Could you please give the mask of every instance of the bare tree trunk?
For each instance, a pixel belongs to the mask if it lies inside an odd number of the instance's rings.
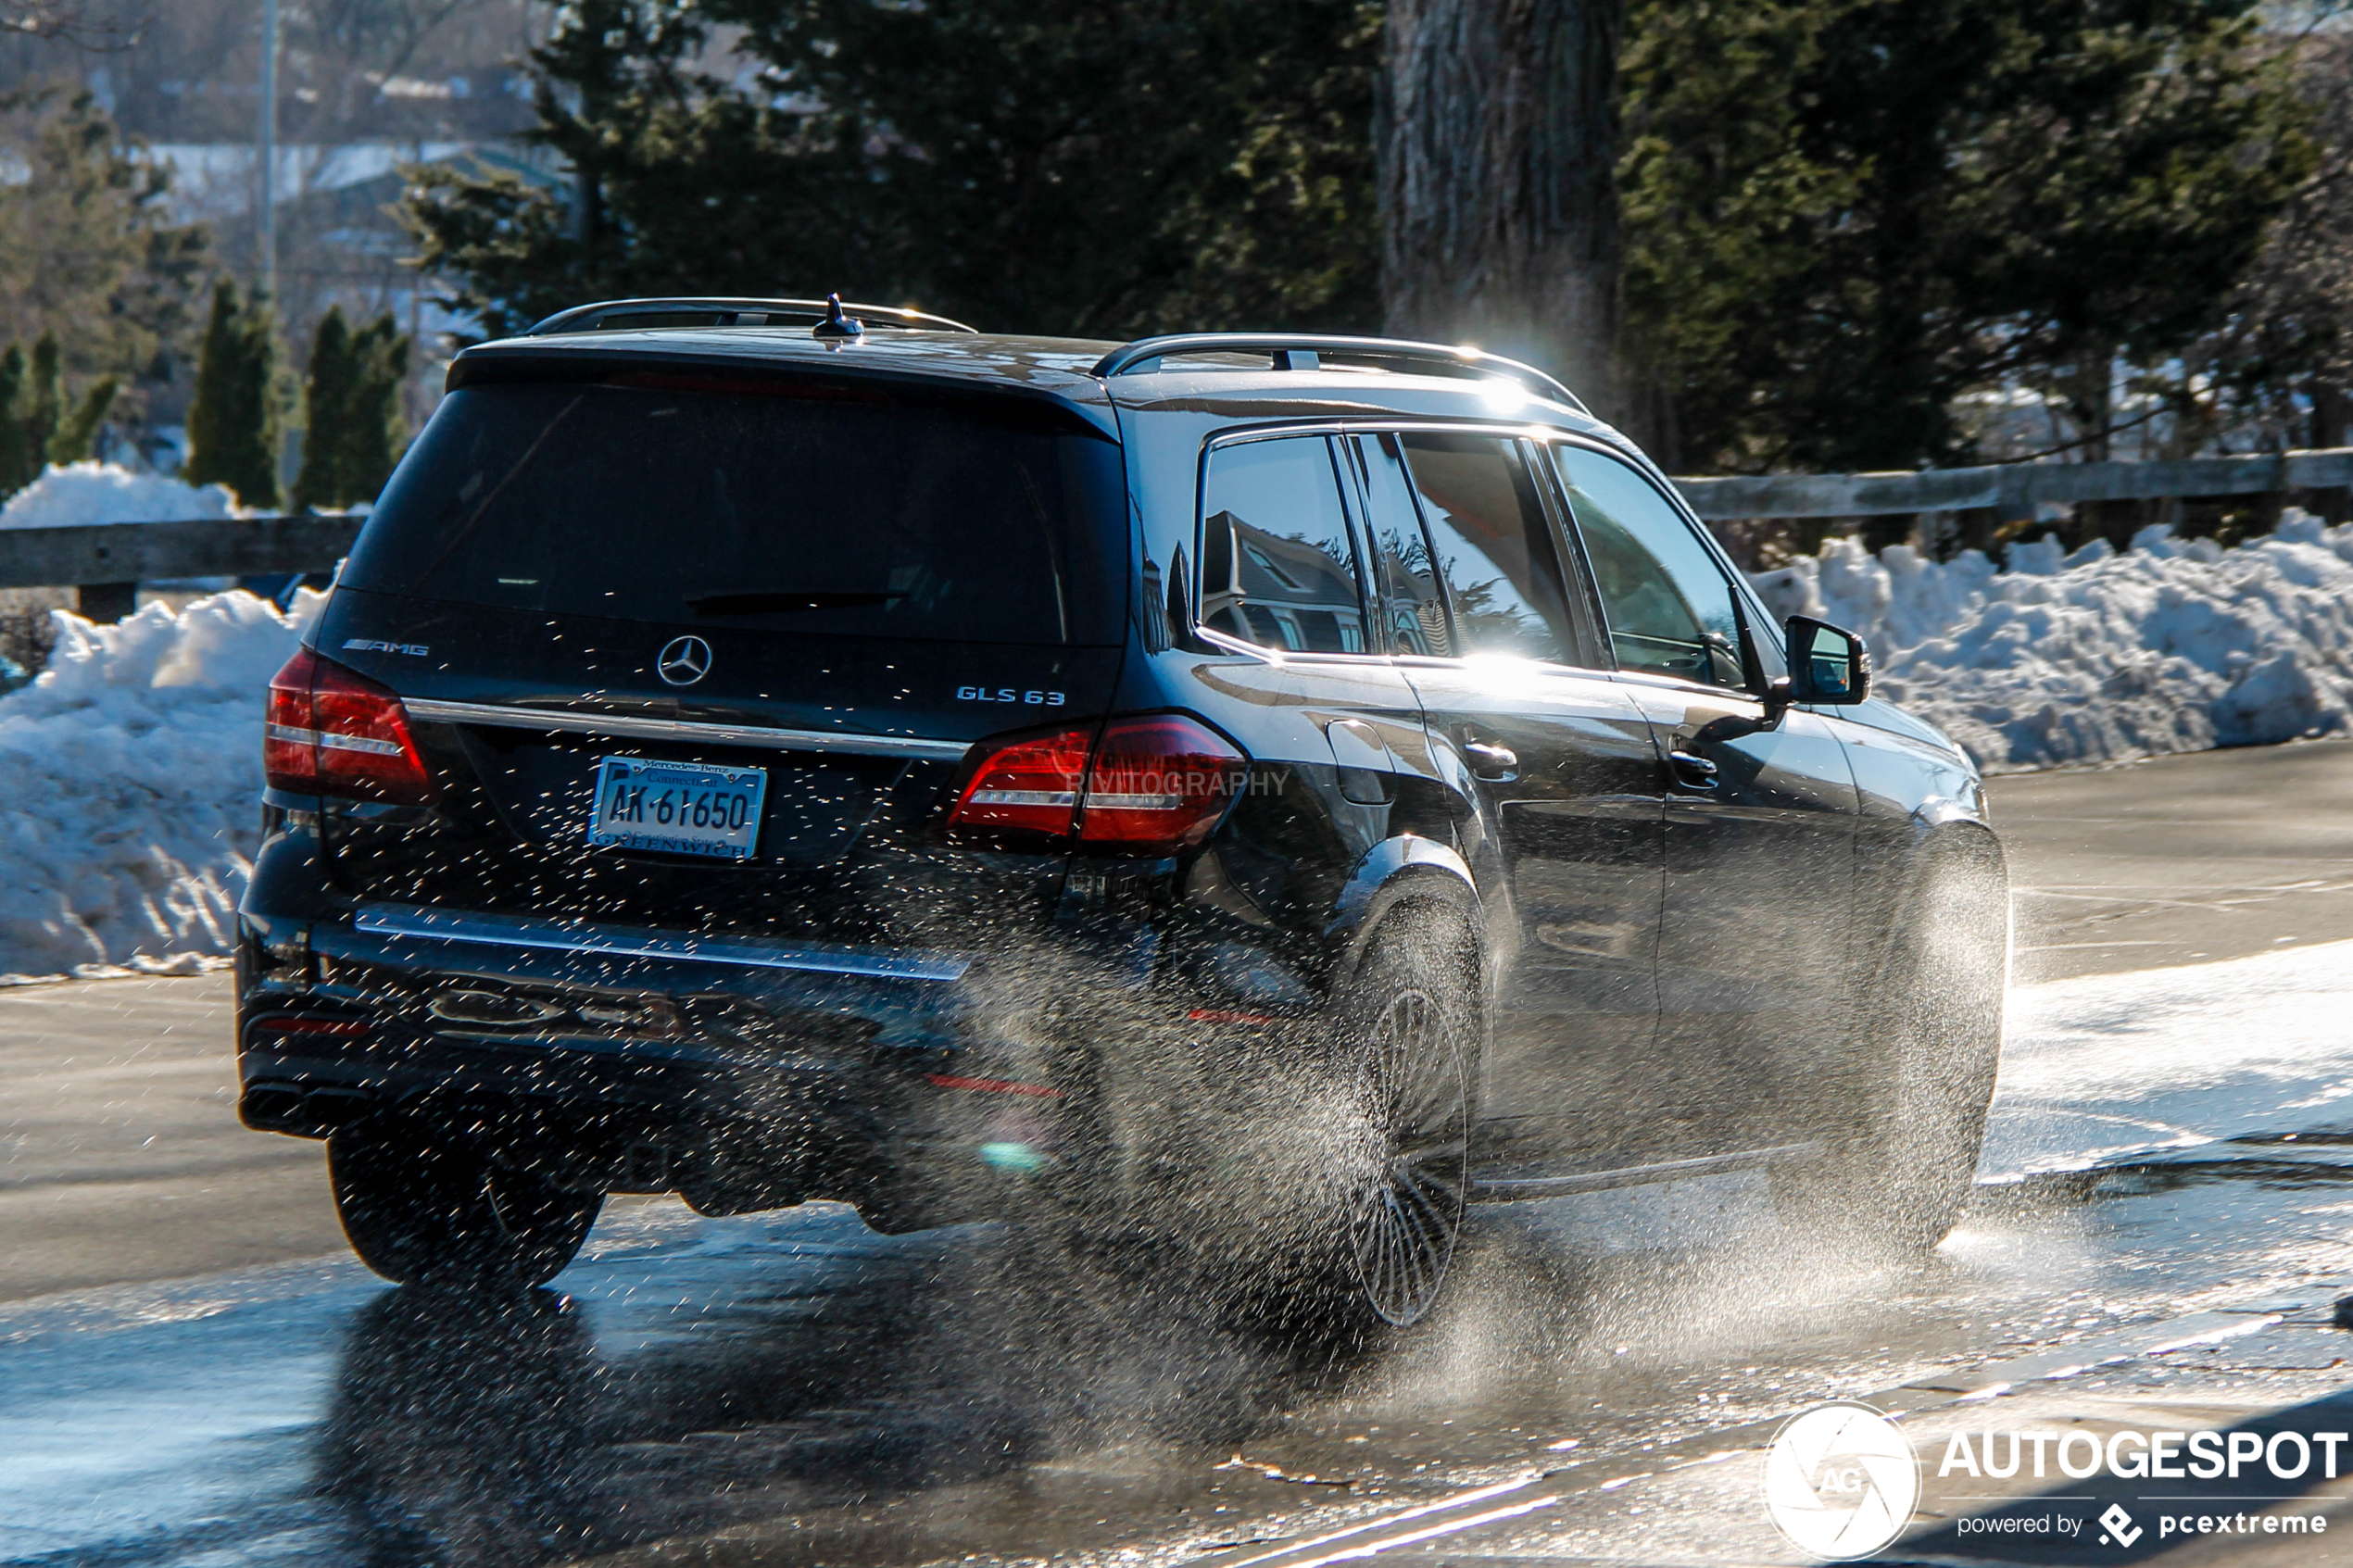
[[[1387,69],[1378,142],[1383,241],[1382,288],[1387,329],[1393,334],[1471,344],[1531,361],[1555,372],[1601,413],[1615,409],[1613,358],[1619,247],[1616,185],[1616,61],[1627,0],[1390,0],[1387,26]]]

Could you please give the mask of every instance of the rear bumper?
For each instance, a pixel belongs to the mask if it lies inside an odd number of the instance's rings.
[[[1139,930],[1108,940],[1062,933],[1046,947],[976,955],[696,937],[688,934],[365,903],[333,919],[277,922],[248,909],[241,946],[238,1021],[242,1119],[257,1129],[313,1137],[384,1112],[431,1119],[447,1134],[570,1183],[615,1190],[679,1190],[706,1212],[736,1211],[824,1196],[914,1225],[988,1211],[991,1183],[1060,1160],[1068,1080],[1066,1000],[1080,997],[1151,1010],[1156,939]]]

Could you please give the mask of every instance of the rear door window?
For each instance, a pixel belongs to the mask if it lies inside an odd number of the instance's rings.
[[[1501,654],[1573,664],[1581,660],[1550,528],[1517,443],[1507,438],[1431,432],[1407,432],[1398,437],[1419,495],[1433,559],[1449,596],[1457,654]]]
[[[1124,539],[1124,482],[1117,447],[1108,441],[892,399],[593,385],[508,385],[461,389],[447,397],[371,515],[341,581],[356,588],[489,607],[655,621],[944,640],[1035,644],[1113,644],[1126,600],[1105,541]]]
[[[1389,652],[1445,658],[1453,652],[1453,642],[1433,556],[1425,534],[1398,437],[1391,433],[1349,438],[1366,496],[1367,523],[1382,608],[1380,617]]]
[[[1319,435],[1246,441],[1212,448],[1203,483],[1201,623],[1227,636],[1278,650],[1358,654],[1368,651],[1357,560],[1327,438]]]

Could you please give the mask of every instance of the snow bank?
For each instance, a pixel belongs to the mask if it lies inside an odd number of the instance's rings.
[[[1898,546],[1872,557],[1849,541],[1832,541],[1819,557],[1757,578],[1778,612],[1818,614],[1871,640],[1884,692],[1955,736],[1994,769],[2021,769],[2353,731],[2353,524],[2333,529],[2292,512],[2274,535],[2229,550],[2146,529],[2121,556],[2097,545],[2067,558],[2049,542],[2013,546],[2006,571],[1973,551],[1942,565]],[[179,613],[154,603],[118,626],[97,626],[64,612],[50,668],[32,684],[0,700],[0,977],[191,967],[230,951],[234,904],[248,873],[257,832],[262,692],[324,598],[303,592],[289,617],[245,592],[199,598]],[[75,481],[78,464],[41,482]]]
[[[263,691],[325,596],[303,592],[289,617],[251,595],[234,591],[201,598],[179,612],[153,603],[118,625],[100,626],[58,611],[59,637],[46,671],[0,705],[0,977],[131,971],[188,972],[232,949],[234,905],[245,885],[258,837]]]
[[[2353,524],[2332,528],[2292,509],[2273,534],[2226,551],[2209,540],[2178,541],[2165,526],[2143,530],[2120,556],[2100,542],[2066,557],[2053,539],[2012,546],[2005,571],[1975,550],[1941,565],[1901,545],[1871,556],[1852,540],[1831,540],[1818,557],[1755,578],[1776,612],[1812,614],[1861,633],[1871,646],[1881,692],[1958,740],[1991,770],[2010,771],[2284,740],[2353,730]]]
[[[0,529],[218,519],[243,515],[233,493],[219,483],[196,487],[171,477],[136,472],[114,464],[84,461],[48,468],[39,479],[9,498],[0,509]]]

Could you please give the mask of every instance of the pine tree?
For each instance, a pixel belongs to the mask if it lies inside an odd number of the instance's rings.
[[[47,447],[47,460],[53,464],[65,464],[90,459],[96,455],[97,435],[120,390],[120,379],[108,374],[88,387],[69,416],[61,420]]]
[[[406,437],[399,394],[408,370],[410,344],[388,314],[353,332],[337,306],[322,319],[314,340],[306,388],[307,422],[303,463],[293,497],[296,507],[312,508],[373,501],[389,475]]]
[[[346,458],[353,412],[356,370],[351,335],[339,305],[331,307],[315,332],[306,381],[302,464],[292,495],[292,505],[302,510],[342,504],[346,498]]]
[[[30,447],[24,408],[28,365],[21,346],[12,342],[0,357],[0,498],[22,489],[38,473],[38,464]]]
[[[1626,332],[1643,386],[1635,432],[1673,471],[1898,469],[1972,460],[1955,399],[2005,383],[2061,388],[2089,362],[2103,391],[2111,355],[2161,366],[2215,323],[2311,162],[2311,149],[2276,52],[2263,46],[2255,0],[1636,0],[1622,63]]]
[[[548,190],[507,173],[420,169],[406,208],[428,270],[456,277],[455,303],[499,335],[582,299],[664,293],[811,294],[916,302],[994,331],[1126,336],[1186,324],[1366,331],[1379,320],[1369,131],[1381,33],[1378,0],[1286,0],[1279,5],[1135,0],[1042,8],[1030,0],[879,6],[869,0],[714,0],[694,6],[578,0],[532,56],[546,82],[533,139],[561,156],[574,173],[567,189]],[[709,90],[703,54],[721,25],[784,91]]]
[[[371,502],[378,496],[397,461],[408,436],[400,395],[410,368],[411,341],[398,331],[391,315],[387,312],[353,336],[352,355],[355,370],[348,441],[344,454],[345,503]]]
[[[192,483],[220,483],[228,486],[245,506],[272,508],[280,504],[277,335],[274,313],[259,292],[241,307],[233,282],[224,279],[216,285],[188,420],[190,453],[182,476]]]
[[[36,342],[31,357],[30,383],[26,390],[26,448],[37,478],[65,415],[65,395],[60,348],[55,332],[44,332]]]

